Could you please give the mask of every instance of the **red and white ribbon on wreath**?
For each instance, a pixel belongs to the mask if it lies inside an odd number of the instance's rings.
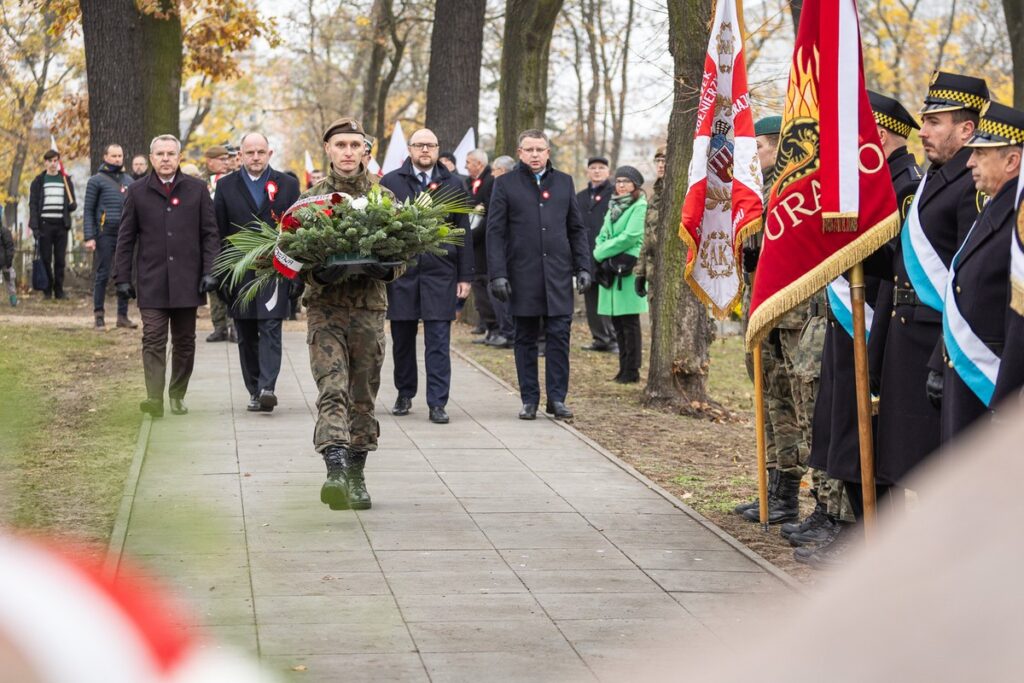
[[[292,216],[297,210],[311,204],[315,204],[323,206],[337,203],[342,200],[351,201],[352,197],[346,193],[331,193],[303,198],[297,201],[285,211],[279,222],[281,233],[298,229],[299,224]],[[291,257],[284,252],[278,244],[274,250],[272,260],[273,267],[283,276],[291,280],[297,277],[304,264],[298,260]]]

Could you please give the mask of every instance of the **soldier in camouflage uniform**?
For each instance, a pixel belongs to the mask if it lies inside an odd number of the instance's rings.
[[[663,144],[657,149],[654,159],[656,171],[656,178],[648,205],[645,221],[645,232],[640,254],[633,270],[635,277],[634,284],[637,295],[641,297],[648,296],[648,284],[654,280],[655,275],[656,253],[658,240],[657,233],[659,216],[658,209],[660,197],[663,190],[666,165],[666,148]]]
[[[376,450],[379,427],[374,415],[374,405],[379,387],[385,347],[384,322],[387,301],[385,283],[399,277],[404,270],[374,264],[366,266],[330,266],[314,269],[305,275],[306,287],[303,303],[307,308],[308,341],[311,369],[318,388],[318,413],[314,436],[315,449],[323,455],[328,477],[321,490],[321,500],[333,509],[369,509],[371,504],[363,473],[368,451]],[[303,197],[344,192],[354,198],[365,195],[379,180],[363,166],[364,132],[359,122],[349,117],[332,122],[324,134],[325,151],[332,161],[329,175],[304,193]]]
[[[769,474],[769,523],[780,523],[795,520],[799,515],[798,495],[801,479],[806,471],[809,446],[798,406],[813,405],[813,396],[804,397],[804,384],[795,374],[795,360],[802,330],[809,316],[809,304],[804,304],[791,310],[779,321],[762,343],[761,351],[766,410],[766,457]],[[765,210],[774,178],[774,171],[782,120],[780,116],[769,116],[756,121],[755,131],[758,153],[764,179],[763,192]],[[755,271],[760,244],[748,245],[743,250],[744,271],[750,274]],[[759,522],[759,502],[755,500],[735,507],[734,511],[750,521]],[[749,299],[746,300],[744,319],[749,315]]]

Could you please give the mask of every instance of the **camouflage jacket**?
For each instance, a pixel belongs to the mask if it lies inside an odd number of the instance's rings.
[[[307,306],[315,306],[322,305],[384,311],[387,307],[386,283],[382,280],[356,275],[327,285],[319,284],[308,270],[303,275],[306,285],[303,303]],[[332,166],[327,176],[300,196],[305,197],[337,192],[347,194],[354,198],[366,195],[373,186],[378,185],[378,177],[363,168],[363,173],[348,177],[339,176]],[[403,274],[405,268],[396,268],[395,279]]]
[[[656,252],[658,240],[657,233],[659,222],[659,215],[658,206],[664,183],[663,178],[657,178],[654,184],[652,194],[648,202],[645,223],[644,237],[640,253],[633,271],[634,275],[644,277],[650,281],[654,280],[656,259]]]

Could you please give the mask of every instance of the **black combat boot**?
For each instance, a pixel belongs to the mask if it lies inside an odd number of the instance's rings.
[[[798,522],[789,522],[781,525],[780,530],[780,535],[787,540],[795,533],[801,533],[821,525],[827,516],[827,509],[824,503],[818,501],[813,512],[806,518]]]
[[[794,559],[798,562],[808,565],[815,569],[835,569],[844,566],[848,561],[848,555],[855,547],[860,534],[857,525],[849,523],[838,522],[836,533],[831,541],[823,545],[798,547],[794,552]]]
[[[349,509],[349,495],[345,472],[347,453],[346,448],[339,446],[330,446],[324,450],[323,457],[327,470],[327,478],[321,488],[321,502],[325,503],[333,510],[344,510]]]
[[[753,510],[755,516],[754,521],[759,521],[759,508],[760,498],[754,498],[754,500],[734,506],[733,512],[738,515],[745,515],[746,511]],[[778,469],[770,469],[768,472],[768,483],[767,490],[770,502],[774,494],[778,481]]]
[[[768,524],[776,524],[796,520],[799,516],[799,502],[798,497],[801,478],[779,472],[774,494],[770,493],[768,503]],[[744,518],[750,521],[756,522],[760,521],[759,508],[753,508],[743,513]]]
[[[366,510],[371,508],[371,499],[365,484],[364,471],[367,455],[366,451],[349,451],[345,461],[345,476],[348,486],[349,506],[354,510]]]
[[[830,543],[838,535],[840,528],[840,522],[836,519],[826,514],[818,525],[791,534],[788,539],[792,546],[821,546]]]

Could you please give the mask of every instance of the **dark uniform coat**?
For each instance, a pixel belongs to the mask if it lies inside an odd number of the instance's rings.
[[[480,224],[471,233],[474,257],[475,275],[487,274],[486,233],[487,210],[495,179],[489,165],[484,168],[479,178],[471,180],[469,185],[473,206],[484,204],[484,214],[479,218]]]
[[[247,226],[258,229],[255,223],[259,221],[274,225],[287,209],[298,200],[300,192],[298,181],[288,175],[271,168],[266,183],[273,183],[277,188],[272,202],[269,191],[265,188],[259,207],[255,203],[243,177],[244,169],[224,176],[218,181],[214,201],[214,207],[219,234],[222,240]],[[255,277],[250,273],[234,291],[224,292],[231,305],[231,317],[239,319],[285,319],[289,313],[289,287],[280,281],[260,291],[253,302],[243,307],[238,299],[241,289]],[[273,301],[274,305],[268,309],[267,304]]]
[[[590,272],[592,259],[571,176],[553,169],[549,164],[539,183],[528,165],[520,163],[513,170],[496,179],[489,207],[487,230],[488,275],[492,281],[498,278],[508,278],[512,289],[510,310],[513,316],[572,316],[574,309],[572,280],[574,273],[583,270]]]
[[[443,257],[425,253],[418,257],[416,265],[410,266],[403,276],[387,284],[387,320],[455,320],[457,300],[457,283],[473,281],[473,254],[471,246],[467,240],[462,246],[446,245],[447,255]],[[385,175],[379,183],[393,193],[398,201],[413,199],[423,191],[411,160],[407,158],[400,168]],[[430,191],[440,193],[457,192],[464,197],[465,191],[462,180],[448,171],[442,164],[436,164],[429,185]],[[465,214],[449,216],[451,224],[468,232],[468,219]]]
[[[939,411],[930,404],[925,390],[931,358],[941,334],[942,314],[923,304],[894,304],[886,340],[880,380],[880,408],[878,420],[876,463],[876,480],[880,485],[899,484],[911,470],[939,446]],[[934,249],[947,267],[961,242],[973,224],[980,209],[979,195],[966,162],[973,150],[965,147],[943,166],[928,168],[926,187],[919,203],[921,225]],[[910,281],[904,262],[901,243],[897,243],[893,261],[892,279],[896,287],[910,289]]]
[[[831,478],[854,482],[860,482],[859,437],[856,404],[856,394],[853,339],[830,314],[825,337],[818,394],[813,415],[810,466],[817,469],[826,470]],[[869,339],[869,357],[872,353],[878,358],[877,365],[881,367],[881,355],[892,307],[892,284],[876,276],[867,276],[865,295],[868,302],[876,301]],[[922,176],[915,158],[905,146],[891,153],[888,162],[902,222]],[[880,256],[891,264],[893,243],[879,250]],[[888,292],[888,302],[881,293],[883,289]]]
[[[614,192],[614,186],[607,180],[592,190],[589,184],[576,195],[582,218],[587,230],[589,248],[591,255],[596,247],[596,238],[600,234],[609,205],[610,199]],[[594,262],[591,272],[595,272],[596,262]]]
[[[219,252],[220,242],[212,201],[206,185],[203,181],[184,174],[178,170],[168,192],[156,173],[152,173],[129,186],[120,222],[115,259],[117,284],[136,282],[139,308],[195,308],[205,303],[205,295],[199,291],[201,277],[211,273],[214,261]],[[133,264],[133,251],[138,245],[137,261]]]
[[[959,253],[958,264],[952,284],[952,294],[959,310],[976,336],[998,356],[1002,356],[1005,339],[1005,327],[1009,294],[1009,262],[1010,246],[1016,219],[1016,179],[1006,183],[984,207]],[[933,362],[931,369],[944,373],[944,384],[941,411],[942,441],[947,441],[968,427],[973,422],[987,413],[987,407],[962,380],[957,372],[947,364],[939,366]]]
[[[1008,309],[1006,315],[1006,326],[1004,350],[992,403],[992,407],[997,408],[1001,402],[1020,398],[1022,388],[1024,388],[1024,317],[1012,309]]]

